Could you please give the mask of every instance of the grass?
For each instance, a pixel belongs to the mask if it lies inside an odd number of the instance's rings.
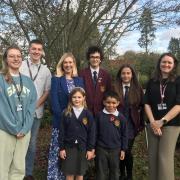
[[[35,179],[38,180],[46,180],[47,174],[47,167],[48,151],[50,142],[51,134],[51,127],[47,124],[41,128],[39,133],[37,147],[37,153],[35,165]],[[144,132],[142,132],[136,139],[133,149],[134,159],[134,180],[147,180],[148,165],[147,164],[147,151],[145,137]],[[176,180],[180,180],[180,147],[176,150],[175,157],[175,172]],[[86,178],[89,180],[91,179],[93,180],[93,168],[91,168],[88,174],[90,175]]]

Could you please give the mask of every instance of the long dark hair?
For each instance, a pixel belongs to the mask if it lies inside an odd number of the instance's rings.
[[[12,81],[12,77],[9,71],[8,63],[7,62],[7,58],[8,54],[11,49],[15,49],[19,51],[20,51],[20,52],[22,56],[22,50],[16,45],[12,45],[8,47],[5,51],[3,55],[3,59],[2,63],[3,67],[1,71],[1,74],[3,74],[5,78],[5,80],[9,83],[13,82]]]
[[[139,105],[141,101],[142,88],[141,87],[137,79],[137,77],[135,71],[131,65],[129,64],[123,64],[120,68],[116,76],[115,85],[114,90],[115,88],[115,90],[118,94],[120,99],[120,103],[123,102],[123,89],[122,84],[123,82],[121,78],[121,74],[123,69],[125,68],[129,68],[131,70],[132,74],[132,78],[130,84],[129,94],[128,97],[129,95],[128,101],[129,99],[129,104],[132,105]]]
[[[168,77],[169,82],[170,81],[174,81],[176,79],[177,73],[178,61],[175,56],[171,53],[167,52],[169,53],[163,53],[158,60],[155,71],[153,77],[154,80],[156,81],[160,81],[162,80],[162,76],[160,68],[160,64],[162,59],[166,56],[168,56],[172,58],[173,58],[174,62],[174,67],[170,73]]]

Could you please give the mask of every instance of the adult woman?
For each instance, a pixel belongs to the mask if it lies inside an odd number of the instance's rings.
[[[145,96],[145,109],[147,116],[149,120],[148,131],[148,139],[149,145],[148,149],[149,157],[149,180],[174,180],[174,155],[175,147],[178,136],[180,132],[180,121],[179,116],[175,116],[172,112],[177,112],[174,114],[177,114],[179,110],[180,100],[180,79],[176,73],[178,62],[176,58],[170,53],[165,53],[161,55],[158,61],[154,76],[148,83],[147,86]]]
[[[23,75],[18,71],[22,63],[22,54],[20,48],[16,46],[12,46],[7,48],[3,56],[3,68],[0,75],[0,129],[0,142],[1,146],[0,151],[0,179],[7,180],[16,180],[23,179],[25,174],[25,158],[29,143],[30,137],[30,130],[33,122],[33,118],[36,105],[36,99],[37,97],[35,88],[32,81],[27,77]]]
[[[59,180],[64,179],[64,177],[61,171],[60,172],[59,151],[59,141],[58,137],[59,137],[60,116],[63,110],[67,107],[69,94],[75,86],[76,87],[84,87],[82,78],[78,77],[77,76],[77,72],[76,61],[72,53],[65,53],[61,58],[58,63],[56,69],[56,76],[52,77],[51,86],[51,103],[53,114],[53,125],[52,136],[51,140],[49,156],[48,165],[48,177],[47,175],[48,180]]]
[[[128,148],[125,153],[125,159],[121,161],[120,162],[120,169],[121,175],[120,179],[122,180],[126,179],[127,180],[131,180],[132,178],[133,160],[133,156],[131,152],[134,142],[134,140],[137,134],[142,130],[144,126],[142,113],[143,111],[142,101],[143,93],[142,89],[139,83],[138,82],[134,69],[128,64],[123,64],[120,68],[117,74],[115,84],[115,90],[118,94],[120,98],[120,105],[119,110],[123,113],[127,120],[128,134]]]

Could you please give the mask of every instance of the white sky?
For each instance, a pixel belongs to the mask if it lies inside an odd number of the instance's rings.
[[[166,52],[170,41],[171,37],[180,38],[180,27],[175,27],[177,28],[164,28],[156,31],[155,33],[156,37],[152,43],[151,48],[150,46],[150,51],[152,52],[156,52],[161,53]],[[119,41],[117,49],[117,53],[121,55],[126,52],[126,51],[131,50],[138,52],[140,51],[144,52],[144,49],[140,48],[138,44],[138,40],[140,37],[140,32],[136,31],[132,31],[134,32],[131,32],[125,36]]]

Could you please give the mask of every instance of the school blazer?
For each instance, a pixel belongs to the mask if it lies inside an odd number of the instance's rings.
[[[64,76],[60,77],[55,77],[54,75],[51,80],[51,90],[50,92],[51,104],[53,116],[53,127],[58,128],[59,128],[60,121],[60,117],[62,112],[67,106],[69,98],[69,94],[67,85],[66,80]],[[74,83],[76,87],[80,87],[84,88],[84,86],[83,79],[80,77],[73,77]]]
[[[136,135],[141,131],[144,129],[144,112],[143,99],[144,93],[143,95],[143,90],[141,90],[141,103],[139,104],[130,105],[130,114],[134,125],[135,131],[135,135]],[[124,106],[124,104],[123,99],[118,108],[119,111],[123,112]]]
[[[103,109],[103,97],[105,92],[109,90],[111,90],[111,78],[107,71],[101,68],[100,67],[99,72],[96,87],[94,85],[90,68],[89,67],[80,71],[79,76],[83,78],[85,87],[86,94],[86,98],[88,109],[92,112],[94,116],[100,111]]]

